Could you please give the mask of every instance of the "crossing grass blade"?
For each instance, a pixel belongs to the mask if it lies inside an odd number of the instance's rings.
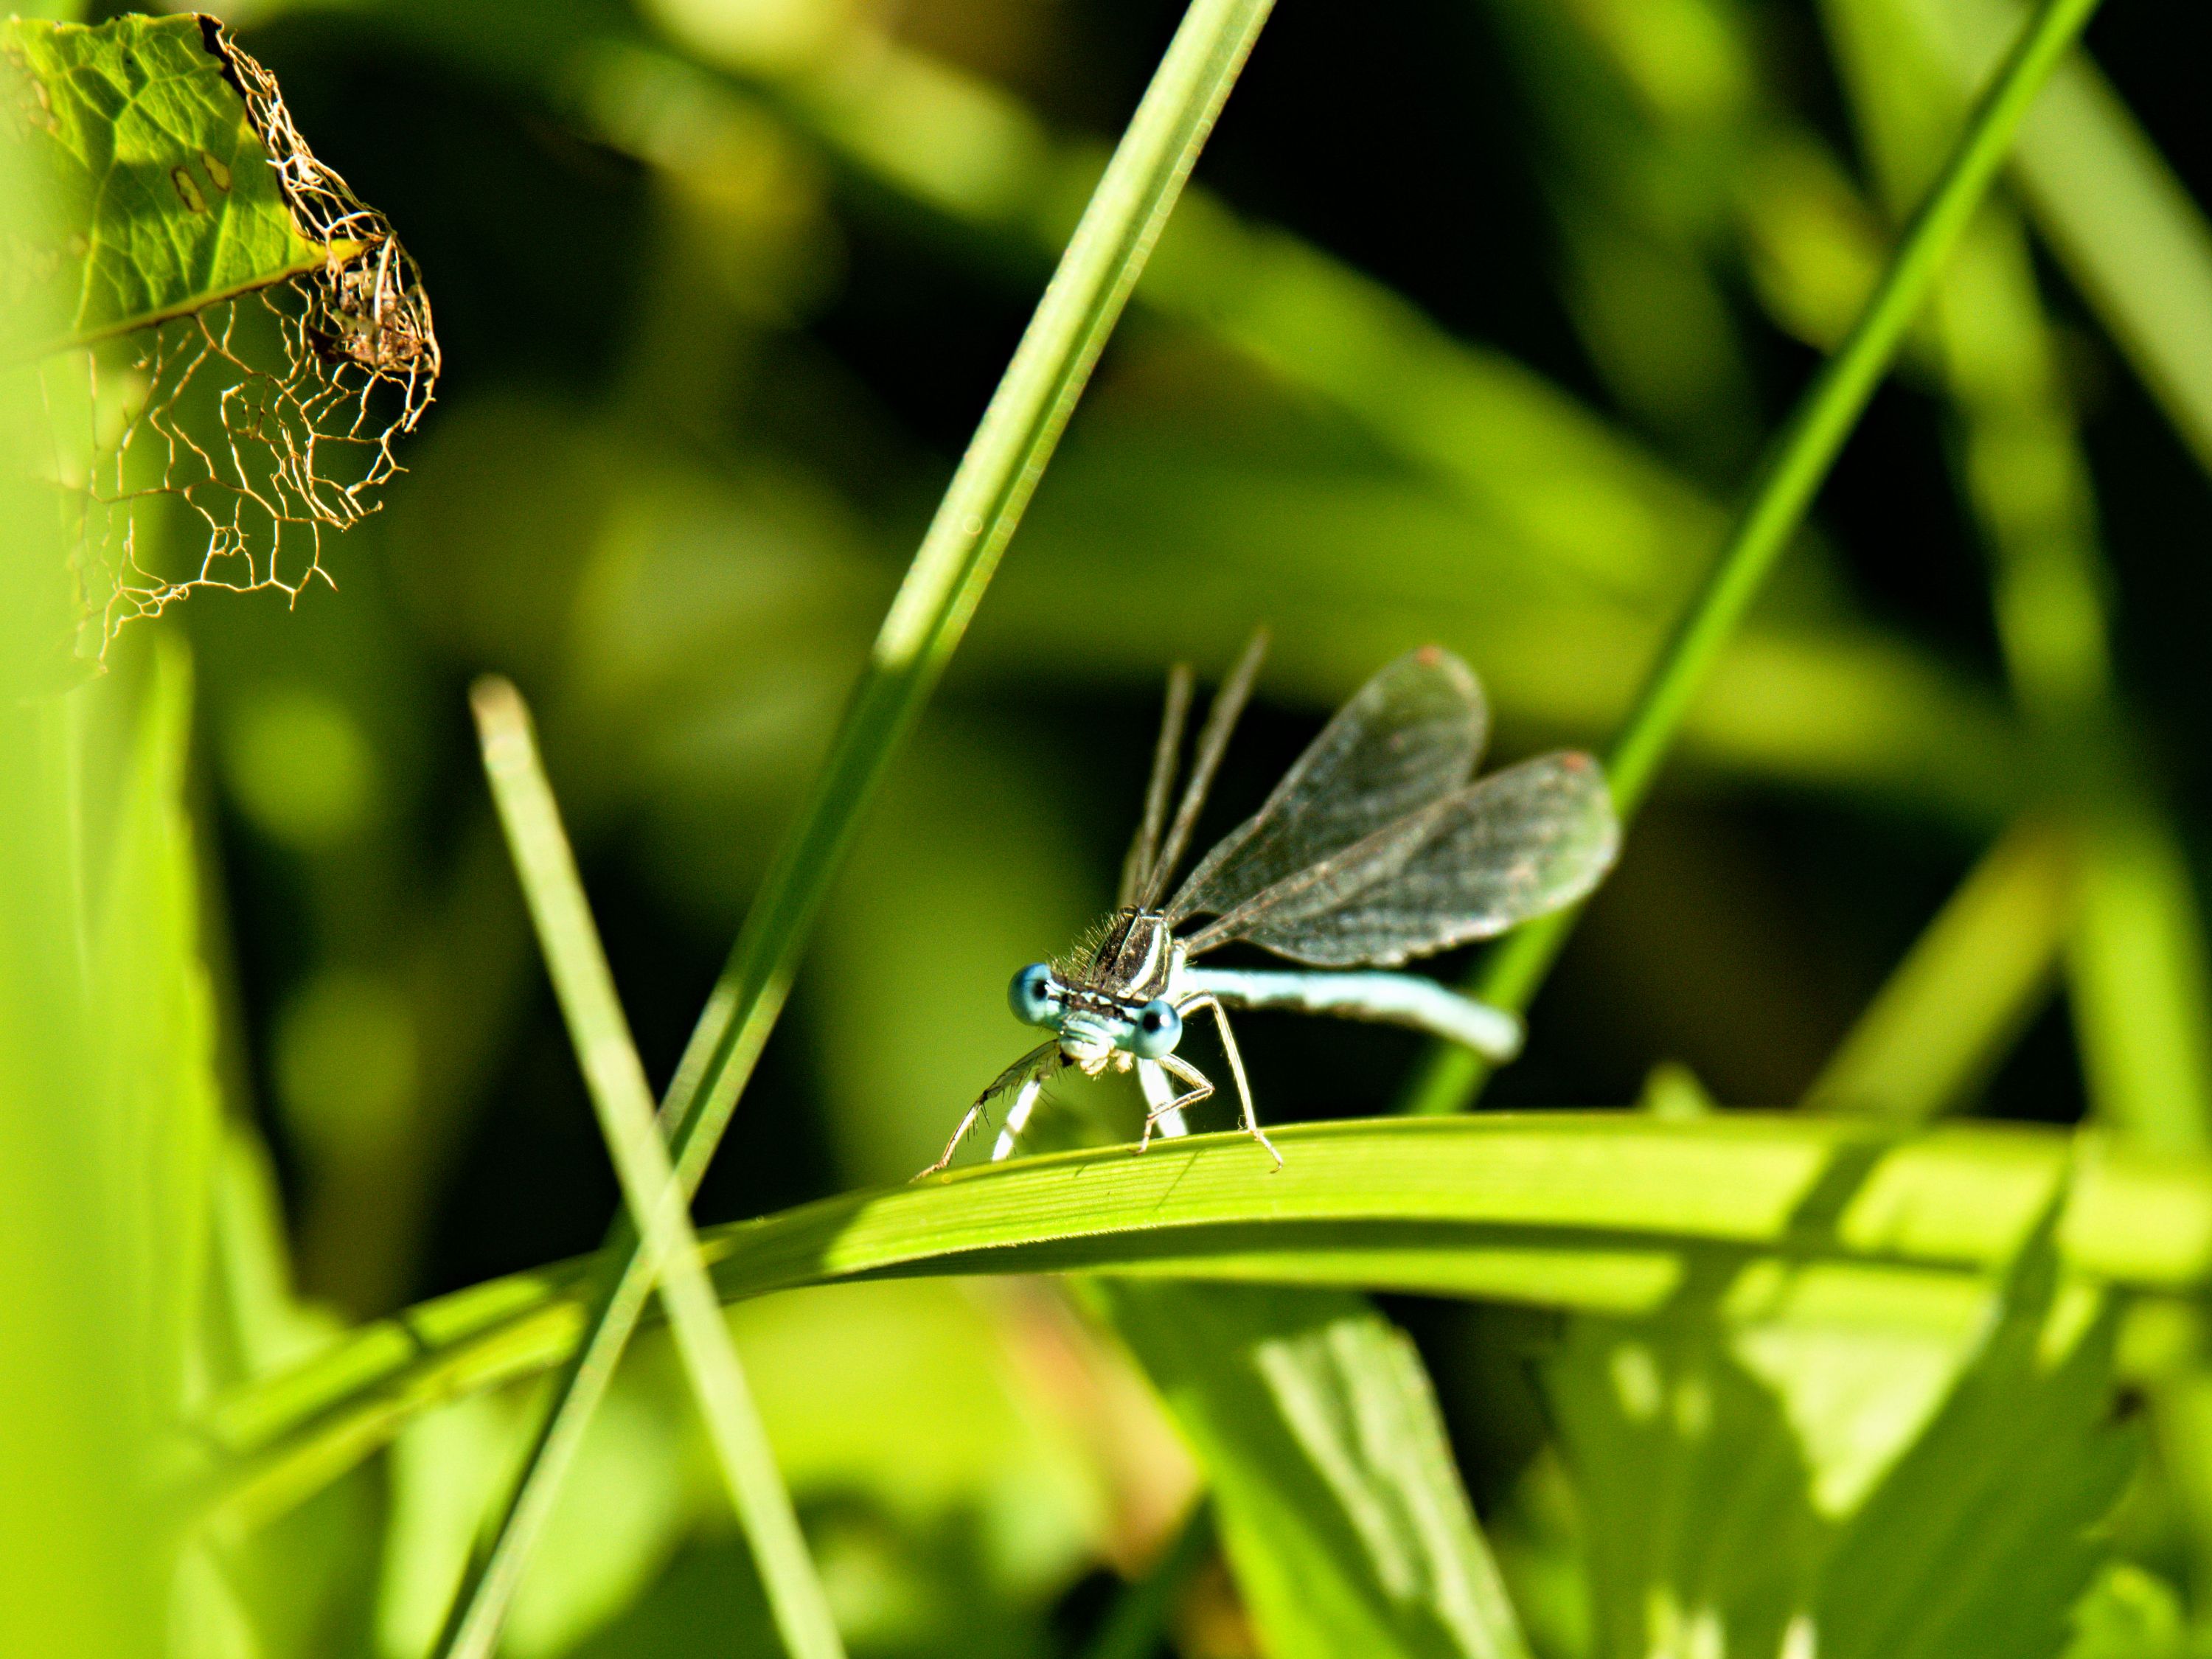
[[[796,824],[772,865],[663,1103],[662,1119],[685,1195],[695,1191],[787,997],[802,944],[860,817],[957,644],[1270,8],[1271,0],[1194,0],[1097,186],[883,623],[856,693]],[[439,1651],[441,1659],[490,1659],[507,1605],[563,1474],[650,1292],[634,1236],[622,1225],[611,1239],[586,1339],[556,1385],[551,1408],[487,1553],[472,1567]]]
[[[1654,669],[1606,760],[1617,807],[1625,825],[1640,807],[1707,675],[1805,515],[1999,167],[2029,106],[2096,9],[2098,0],[2045,0],[1991,82],[1849,337],[1808,390],[1772,447],[1711,574]],[[1468,989],[1480,1000],[1517,1012],[1527,1008],[1580,914],[1577,908],[1523,927],[1486,958]],[[1434,1056],[1408,1099],[1409,1110],[1429,1115],[1462,1109],[1488,1075],[1486,1065],[1468,1050],[1452,1049]]]
[[[773,1616],[787,1651],[801,1659],[841,1659],[844,1651],[718,1302],[706,1274],[684,1194],[655,1122],[653,1095],[623,1014],[537,747],[528,712],[510,682],[488,678],[472,696],[488,774],[549,969],[641,1245],[640,1271],[654,1275],[715,1456],[756,1559]]]

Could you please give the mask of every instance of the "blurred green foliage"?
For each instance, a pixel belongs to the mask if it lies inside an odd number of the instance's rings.
[[[814,1285],[743,1304],[731,1316],[779,1466],[853,1651],[865,1655],[1073,1653],[1210,1490],[1198,1566],[1165,1587],[1163,1641],[1184,1655],[1951,1653],[2077,1658],[2212,1651],[2212,1349],[2203,1323],[2212,975],[2199,897],[2212,775],[2203,623],[2212,248],[2202,18],[2160,0],[2116,0],[2023,135],[2016,182],[1985,207],[1802,538],[1692,712],[1675,766],[1534,1017],[1496,1101],[1521,1107],[1643,1104],[1602,1181],[1553,1151],[1424,1269],[1382,1177],[1352,1267],[1318,1265],[1338,1243],[1305,1211],[1222,1271],[1305,1248],[1297,1281],[1468,1291],[1380,1310],[1340,1291],[1038,1278]],[[447,375],[383,511],[320,547],[336,592],[209,594],[119,636],[88,679],[67,636],[66,556],[21,469],[0,469],[0,1650],[416,1659],[427,1651],[543,1406],[534,1377],[574,1338],[568,1279],[500,1279],[592,1246],[616,1204],[605,1153],[502,850],[466,726],[463,688],[512,676],[535,710],[647,1069],[661,1083],[823,750],[907,558],[1177,14],[1085,0],[257,0],[224,9],[296,119],[422,260]],[[1249,807],[1332,703],[1409,645],[1440,641],[1482,672],[1507,754],[1602,743],[1723,532],[1747,470],[1817,360],[1848,329],[2019,9],[1934,0],[1437,0],[1379,15],[1285,4],[1258,51],[934,704],[839,874],[796,988],[699,1206],[703,1222],[897,1181],[1013,1053],[1002,986],[1103,906],[1133,820],[1164,665],[1224,664],[1256,622],[1277,647],[1219,793],[1219,825]],[[507,1625],[503,1652],[532,1659],[775,1650],[682,1369],[648,1334],[596,1418]],[[1245,1046],[1272,1121],[1387,1112],[1417,1050],[1409,1038],[1254,1017]],[[1802,1100],[1893,1127],[1806,1131],[1824,1158],[1698,1166],[1708,1116]],[[234,1474],[224,1446],[297,1455],[188,1529],[180,1565],[163,1504]],[[988,1189],[922,1212],[904,1255],[870,1265],[957,1270],[924,1227],[994,1224]],[[2094,1127],[1878,1148],[1942,1113]],[[1040,1139],[1083,1139],[1132,1103],[1069,1089]],[[1023,1221],[1026,1266],[1097,1264],[1051,1255],[1079,1173]],[[40,453],[45,411],[0,375],[0,442]]]

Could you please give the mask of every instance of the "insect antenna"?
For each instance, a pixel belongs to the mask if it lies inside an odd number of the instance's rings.
[[[1255,630],[1237,663],[1213,699],[1198,742],[1191,772],[1164,842],[1134,902],[1139,908],[1155,908],[1173,872],[1182,857],[1235,726],[1249,696],[1269,639],[1266,629]]]
[[[1125,860],[1117,901],[1121,908],[1133,905],[1148,885],[1167,811],[1168,799],[1180,755],[1191,699],[1193,676],[1188,665],[1177,664],[1170,672],[1165,704],[1140,824]]]

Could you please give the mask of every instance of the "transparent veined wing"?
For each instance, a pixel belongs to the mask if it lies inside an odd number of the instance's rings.
[[[1192,955],[1238,938],[1313,966],[1391,965],[1493,934],[1573,902],[1592,890],[1618,855],[1619,828],[1601,768],[1586,754],[1556,753],[1536,757],[1457,791],[1243,901],[1188,939]]]
[[[1487,713],[1478,682],[1457,656],[1432,645],[1408,653],[1381,669],[1340,711],[1290,769],[1257,812],[1209,851],[1165,908],[1171,919],[1230,912],[1263,890],[1316,866],[1465,785],[1479,760],[1487,732]]]

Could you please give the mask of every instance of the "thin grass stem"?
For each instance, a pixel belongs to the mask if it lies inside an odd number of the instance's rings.
[[[842,1645],[690,1224],[688,1201],[656,1123],[653,1094],[619,1001],[552,793],[541,765],[527,709],[510,682],[488,678],[471,695],[485,766],[538,936],[641,1244],[639,1272],[654,1277],[716,1459],[757,1563],[775,1621],[787,1651],[799,1659],[843,1659]]]
[[[957,646],[1269,10],[1273,0],[1194,0],[1074,233],[887,614],[826,762],[767,876],[690,1042],[660,1112],[685,1194],[695,1192],[785,1001],[806,933],[866,807]],[[520,1572],[650,1291],[633,1231],[619,1219],[606,1248],[585,1337],[556,1386],[550,1410],[488,1549],[472,1565],[436,1652],[441,1659],[489,1659]]]
[[[2098,0],[2045,0],[1986,90],[1850,335],[1821,370],[1770,447],[1719,558],[1650,673],[1607,757],[1608,775],[1623,823],[1634,818],[1707,676],[1776,562],[1795,534],[2002,161],[2029,106],[2097,9]],[[1522,927],[1486,957],[1468,985],[1470,994],[1510,1011],[1522,1012],[1541,985],[1581,912],[1579,906]],[[1470,1051],[1455,1048],[1434,1053],[1408,1098],[1407,1109],[1426,1115],[1462,1109],[1472,1103],[1492,1068]]]

